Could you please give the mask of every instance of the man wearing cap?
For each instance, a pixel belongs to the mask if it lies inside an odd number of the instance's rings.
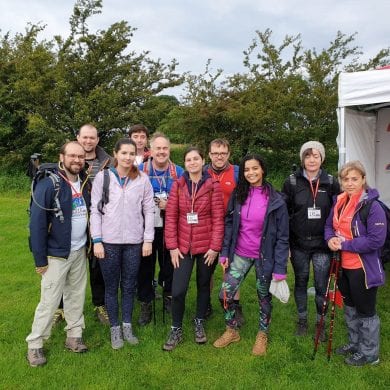
[[[325,296],[330,264],[330,253],[324,239],[324,228],[326,219],[330,211],[333,201],[332,197],[340,192],[340,188],[336,178],[326,172],[322,166],[325,158],[325,149],[322,143],[315,141],[308,141],[301,146],[300,153],[301,167],[287,178],[282,188],[290,215],[290,243],[291,261],[295,275],[294,296],[298,313],[298,320],[296,332],[297,337],[306,335],[308,331],[307,292],[310,270],[310,260],[313,265],[316,309],[317,313],[316,321],[319,322],[322,313],[323,301]],[[326,337],[323,326],[319,341],[325,342]]]

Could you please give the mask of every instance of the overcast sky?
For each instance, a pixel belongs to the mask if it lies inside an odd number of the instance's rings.
[[[212,58],[212,69],[222,68],[226,74],[242,71],[243,50],[247,49],[255,35],[256,30],[264,31],[267,27],[273,31],[273,40],[278,46],[286,34],[293,35],[301,33],[303,48],[315,48],[319,51],[329,46],[329,42],[334,39],[338,30],[346,34],[358,33],[355,44],[361,46],[366,58],[373,56],[381,49],[390,46],[389,31],[390,0],[325,0],[319,1],[297,0],[137,0],[103,0],[102,14],[93,16],[89,21],[90,31],[105,29],[118,20],[124,20],[137,29],[130,49],[138,51],[149,49],[151,58],[161,58],[164,63],[175,57],[180,64],[179,71],[189,71],[196,74],[203,71],[208,58]],[[8,31],[13,35],[17,32],[23,32],[28,22],[36,23],[41,22],[47,25],[41,37],[50,39],[55,35],[69,36],[69,20],[75,1],[71,0],[0,0],[0,27],[2,35]]]

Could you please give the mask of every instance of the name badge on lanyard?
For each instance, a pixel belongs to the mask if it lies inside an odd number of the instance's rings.
[[[187,214],[187,223],[190,224],[198,224],[198,214],[194,212],[190,212],[188,213]]]
[[[316,198],[318,191],[320,179],[318,178],[316,183],[316,187],[314,190],[313,186],[312,181],[310,181],[310,185],[313,196],[313,203],[314,201],[313,207],[308,207],[308,219],[310,220],[317,219],[321,219],[321,209],[317,207],[316,206],[315,204]]]
[[[321,209],[317,207],[309,207],[308,210],[308,219],[321,219]]]
[[[193,211],[194,209],[194,204],[197,190],[198,182],[194,187],[194,183],[191,183],[192,188],[191,199],[192,207],[192,211],[187,213],[187,223],[190,224],[198,224],[198,213]]]

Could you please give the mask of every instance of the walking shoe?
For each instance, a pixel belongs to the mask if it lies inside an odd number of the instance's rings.
[[[54,327],[65,319],[64,314],[63,308],[60,308],[55,311],[52,321],[52,327]]]
[[[73,352],[78,353],[83,353],[88,351],[88,349],[86,345],[84,343],[82,337],[68,337],[66,338],[65,347]]]
[[[206,310],[204,318],[207,319],[209,319],[211,316],[213,312],[213,310],[211,302],[209,302],[209,303]]]
[[[47,361],[43,351],[43,348],[39,348],[37,349],[28,349],[27,356],[26,356],[29,363],[31,367],[36,367],[45,365]]]
[[[137,337],[133,334],[132,329],[132,325],[129,323],[123,323],[123,339],[125,340],[132,345],[135,345],[139,343],[139,341]]]
[[[110,325],[109,318],[108,314],[104,305],[100,305],[102,306],[96,306],[94,309],[96,315],[99,321],[104,325]]]
[[[118,349],[122,348],[124,344],[122,335],[122,331],[120,326],[112,326],[114,327],[110,327],[111,343],[112,348],[114,349]]]
[[[244,314],[243,316],[242,306],[239,304],[235,304],[235,318],[238,327],[242,327],[244,325],[245,321]]]
[[[140,316],[138,320],[138,324],[141,326],[144,326],[148,324],[152,321],[152,302],[140,302]]]
[[[326,342],[327,340],[327,335],[325,329],[325,321],[322,326],[322,328],[319,335],[318,341],[321,342]],[[317,330],[319,326],[319,322],[317,322],[315,326],[315,332],[313,338],[315,340],[317,334]]]
[[[207,342],[207,339],[203,324],[204,320],[196,318],[194,319],[195,327],[195,342],[199,344],[203,344]]]
[[[234,342],[236,342],[240,341],[240,337],[239,332],[237,329],[233,328],[227,326],[225,331],[213,344],[214,347],[219,348],[223,348]]]
[[[362,354],[359,352],[355,352],[353,355],[345,359],[345,363],[352,366],[354,366],[375,365],[379,363],[379,357],[367,357]]]
[[[180,327],[172,327],[168,336],[168,340],[166,342],[163,346],[163,350],[167,351],[171,351],[176,348],[178,344],[182,342],[183,338],[182,328]]]
[[[355,345],[351,344],[345,344],[345,345],[338,347],[335,351],[336,354],[338,355],[347,356],[354,353],[358,352],[358,351]]]
[[[258,356],[262,356],[266,354],[267,344],[267,342],[268,338],[266,333],[262,331],[259,331],[257,334],[255,343],[252,350],[252,354]]]
[[[297,325],[295,335],[298,336],[306,336],[308,331],[308,326],[307,319],[299,319]]]
[[[171,313],[172,309],[172,297],[171,295],[167,295],[164,293],[163,299],[163,303],[164,309],[166,312]]]

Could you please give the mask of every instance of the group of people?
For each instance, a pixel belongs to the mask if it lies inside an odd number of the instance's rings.
[[[345,316],[349,338],[348,343],[336,349],[336,353],[346,356],[346,363],[352,365],[374,364],[379,362],[379,318],[375,311],[377,287],[384,283],[384,273],[378,254],[386,236],[386,218],[382,208],[377,201],[379,194],[367,185],[364,167],[358,162],[349,162],[339,172],[342,193],[338,180],[324,170],[325,149],[320,142],[310,141],[302,145],[300,152],[301,167],[286,179],[280,193],[267,180],[267,168],[261,156],[248,153],[237,166],[230,163],[230,145],[225,139],[214,139],[209,146],[210,164],[206,165],[204,155],[198,147],[189,147],[184,154],[184,169],[170,161],[170,141],[163,133],[153,133],[148,150],[148,129],[142,125],[132,126],[127,137],[117,141],[111,158],[98,147],[99,138],[95,126],[85,124],[80,130],[76,141],[67,142],[61,149],[58,173],[60,182],[59,199],[65,220],[60,222],[52,210],[55,189],[49,177],[37,183],[30,221],[30,241],[37,272],[42,276],[40,301],[36,310],[31,332],[27,338],[28,348],[27,358],[31,366],[40,366],[46,363],[42,342],[50,336],[53,316],[62,298],[67,336],[65,346],[73,352],[88,351],[81,334],[84,324],[83,310],[87,280],[86,248],[92,246],[89,256],[92,298],[99,320],[109,322],[112,349],[122,348],[125,342],[137,344],[132,318],[135,296],[140,302],[141,308],[138,323],[142,327],[152,321],[152,302],[156,295],[155,266],[158,258],[160,271],[157,280],[163,291],[164,307],[172,314],[172,325],[162,350],[171,351],[183,340],[183,321],[186,297],[193,268],[196,263],[196,309],[194,321],[194,337],[197,344],[207,343],[205,321],[210,313],[214,271],[218,262],[224,270],[219,296],[227,328],[213,344],[218,349],[240,340],[239,331],[244,322],[238,289],[254,265],[259,306],[258,329],[252,350],[255,356],[266,355],[272,307],[271,284],[281,285],[286,283],[287,263],[290,256],[295,276],[294,295],[297,308],[297,337],[308,334],[307,290],[311,263],[313,263],[317,326],[322,315],[332,251],[340,251],[342,274],[339,285],[344,298]],[[358,210],[370,203],[367,220],[363,222]],[[319,341],[325,341],[327,336],[323,327]]]

